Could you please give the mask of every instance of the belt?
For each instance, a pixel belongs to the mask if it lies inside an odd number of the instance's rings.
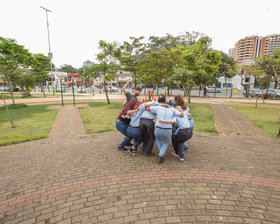
[[[192,129],[190,128],[183,128],[185,129],[180,129],[178,130],[183,130],[190,131]]]
[[[135,128],[140,128],[140,126],[132,127],[134,126],[129,125],[130,127]]]
[[[164,128],[156,126],[156,128],[167,130],[171,130],[173,128]]]
[[[155,119],[142,118],[139,119],[142,120],[152,120],[153,121]]]

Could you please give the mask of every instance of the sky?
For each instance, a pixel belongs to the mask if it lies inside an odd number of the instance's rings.
[[[0,36],[14,39],[20,44],[25,46],[32,53],[42,53],[47,55],[49,51],[46,20],[46,13],[40,6],[44,7],[52,11],[48,14],[49,22],[51,53],[53,53],[53,62],[57,68],[65,63],[80,69],[84,61],[89,60],[97,62],[96,56],[99,52],[98,47],[99,40],[104,40],[108,42],[118,41],[119,42],[128,41],[130,36],[138,37],[143,35],[147,39],[151,36],[163,36],[168,33],[175,36],[185,32],[199,31],[212,38],[212,48],[227,53],[230,48],[234,48],[235,43],[241,38],[254,35],[265,36],[271,34],[280,34],[280,0],[162,0],[68,0],[0,0]]]

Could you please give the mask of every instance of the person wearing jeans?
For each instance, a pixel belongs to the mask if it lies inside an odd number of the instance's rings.
[[[160,124],[159,119],[166,120],[171,120],[175,117],[184,116],[183,112],[182,111],[180,112],[171,107],[172,108],[161,107],[163,106],[160,106],[156,107],[150,107],[150,112],[156,114],[157,119],[156,122],[155,132],[156,143],[159,150],[158,159],[158,163],[162,163],[164,160],[164,155],[167,149],[170,140],[172,135],[172,124],[170,123],[161,123]],[[161,103],[166,103],[165,96],[161,94],[158,98],[158,102]]]

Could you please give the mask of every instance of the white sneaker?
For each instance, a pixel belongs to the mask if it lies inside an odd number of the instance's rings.
[[[173,155],[175,157],[179,157],[179,155],[178,155],[173,151],[172,150],[171,155]]]
[[[184,158],[179,158],[179,159],[182,163],[184,160]]]

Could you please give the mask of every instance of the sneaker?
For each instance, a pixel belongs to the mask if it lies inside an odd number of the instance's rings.
[[[127,151],[131,156],[135,156],[135,154],[133,150],[132,149],[128,149]]]
[[[179,157],[179,155],[177,154],[173,151],[172,150],[171,155],[173,155],[175,157]]]
[[[119,144],[118,146],[118,150],[123,151],[127,151],[128,149],[123,146],[122,148]]]
[[[154,156],[156,155],[152,152],[148,152],[150,153],[143,153],[145,157]]]
[[[189,148],[187,147],[183,149],[186,151],[189,151]]]
[[[184,160],[184,158],[179,158],[179,161],[183,162]]]
[[[164,159],[164,158],[159,156],[158,159],[158,164],[159,164],[163,163]]]
[[[133,148],[135,147],[131,148],[133,151],[133,152],[137,152],[141,151],[137,148]]]

